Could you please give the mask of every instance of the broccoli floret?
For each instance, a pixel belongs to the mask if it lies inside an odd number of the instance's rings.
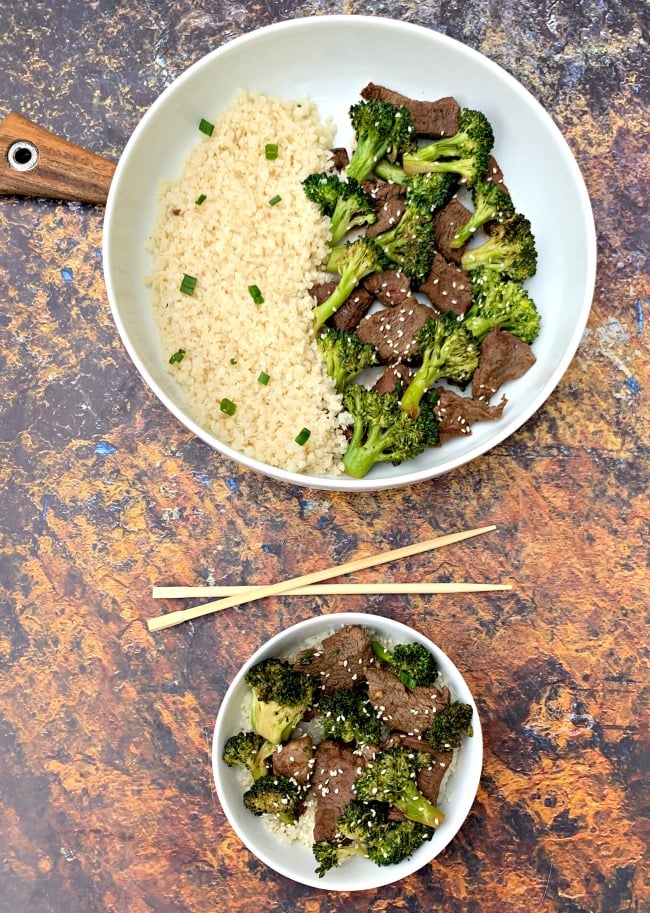
[[[375,242],[379,245],[388,259],[410,278],[414,285],[418,285],[426,279],[430,272],[435,252],[435,236],[433,219],[431,209],[420,205],[417,201],[410,199],[407,193],[404,213],[396,225],[374,237]]]
[[[372,99],[353,104],[349,111],[350,119],[356,135],[356,145],[346,169],[346,175],[361,182],[368,178],[373,171],[377,162],[385,157],[393,162],[407,150],[413,150],[416,145],[416,136],[408,108],[396,106],[378,99]]]
[[[282,822],[290,824],[297,821],[300,805],[304,797],[303,791],[294,780],[282,775],[276,775],[269,773],[255,780],[253,784],[243,795],[243,801],[246,808],[256,816],[267,814],[276,815]]]
[[[428,172],[450,172],[459,176],[462,181],[470,187],[483,178],[487,168],[489,155],[494,142],[494,134],[491,124],[482,112],[466,108],[459,116],[458,131],[454,134],[419,147],[416,151],[404,154],[402,164],[404,171],[408,174]]]
[[[457,318],[453,312],[448,312],[439,316],[428,319],[416,335],[416,340],[421,363],[405,391],[401,401],[401,409],[415,420],[420,413],[422,400],[426,392],[434,383],[443,378],[461,387],[470,380],[479,363],[479,345],[472,335]]]
[[[314,332],[318,333],[327,320],[332,316],[349,296],[364,277],[374,272],[381,272],[387,267],[387,260],[381,248],[371,239],[364,236],[348,243],[340,248],[336,248],[336,270],[340,276],[339,282],[330,296],[314,309]]]
[[[422,734],[423,738],[437,751],[442,752],[452,750],[460,746],[462,735],[472,736],[473,732],[471,724],[473,712],[471,705],[456,701],[436,713],[431,724]]]
[[[342,393],[346,386],[364,370],[378,363],[378,353],[376,347],[370,343],[363,343],[355,332],[329,327],[325,327],[316,339],[317,346],[325,362],[328,375],[334,380],[337,392]]]
[[[319,206],[322,214],[330,218],[330,244],[335,245],[353,228],[374,224],[377,220],[373,197],[363,189],[357,180],[350,178],[345,182],[336,175],[323,172],[310,175],[302,183],[306,196]]]
[[[418,455],[433,442],[430,421],[426,425],[413,419],[401,409],[397,395],[390,393],[382,394],[353,383],[346,389],[343,396],[343,408],[353,416],[352,436],[343,457],[343,463],[347,473],[355,478],[363,478],[377,462],[388,462],[397,465]]]
[[[397,644],[391,651],[378,642],[373,642],[372,647],[374,655],[389,666],[400,681],[410,689],[420,686],[426,686],[431,684],[438,678],[438,669],[435,659],[429,650],[423,645],[418,643],[404,644]]]
[[[406,175],[404,182],[407,198],[430,211],[432,215],[451,199],[457,187],[457,176],[451,173],[439,173],[431,172],[429,173]]]
[[[472,289],[472,302],[462,322],[480,343],[496,326],[531,344],[538,336],[541,324],[541,317],[535,303],[521,283],[513,280],[504,279],[501,275],[490,270],[478,269],[470,273]]]
[[[388,806],[384,803],[375,801],[363,802],[354,799],[348,804],[335,824],[333,841],[323,840],[314,843],[312,849],[318,865],[316,872],[321,878],[331,869],[340,865],[348,859],[356,855],[367,856],[370,843],[376,835],[382,835],[387,823]]]
[[[313,695],[313,680],[305,673],[295,671],[287,661],[275,658],[269,658],[259,662],[248,671],[245,678],[252,691],[251,722],[253,729],[264,738],[275,745],[286,740],[312,703]]]
[[[355,799],[350,802],[335,825],[335,834],[332,841],[319,841],[312,846],[318,866],[316,872],[321,877],[332,868],[340,865],[353,856],[360,855],[368,858],[378,866],[394,865],[406,859],[434,834],[434,829],[409,819],[397,822],[388,821],[388,804],[376,801],[364,802]]]
[[[409,819],[405,820],[388,824],[381,834],[377,834],[375,838],[368,845],[368,856],[376,865],[383,866],[396,864],[411,856],[426,840],[431,840],[436,829]]]
[[[360,686],[352,688],[342,687],[323,695],[319,701],[319,714],[326,738],[336,739],[348,743],[353,742],[360,746],[379,744],[382,730],[381,723],[368,699],[366,688]]]
[[[222,755],[224,762],[229,766],[246,766],[255,780],[268,773],[269,767],[268,759],[275,749],[274,745],[255,732],[251,731],[244,731],[231,736],[225,743]]]
[[[462,254],[461,265],[464,270],[471,271],[480,267],[497,271],[515,280],[522,281],[533,276],[537,267],[537,254],[535,241],[530,222],[523,214],[517,213],[501,223],[497,223],[488,239],[481,245],[467,250]]]
[[[427,753],[413,750],[400,745],[385,749],[375,756],[363,770],[355,782],[355,791],[357,799],[364,801],[383,801],[397,808],[409,819],[429,827],[436,828],[443,822],[444,814],[431,803],[418,789],[415,778],[419,769],[430,766],[431,758]]]
[[[406,174],[399,165],[391,163],[384,159],[375,167],[375,174],[384,180],[404,186],[407,198],[434,213],[451,199],[457,187],[458,182],[457,175],[450,173],[443,173],[429,172],[417,174]]]
[[[501,223],[515,214],[514,206],[509,193],[497,184],[491,181],[479,181],[472,187],[472,195],[474,210],[470,217],[456,232],[450,242],[450,248],[460,248],[469,240],[476,231],[488,222],[494,222]]]

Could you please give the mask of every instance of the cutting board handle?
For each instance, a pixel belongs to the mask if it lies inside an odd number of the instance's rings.
[[[115,168],[115,163],[59,137],[35,124],[16,112],[11,112],[0,124],[0,195],[17,195],[75,201],[99,204],[105,204]]]

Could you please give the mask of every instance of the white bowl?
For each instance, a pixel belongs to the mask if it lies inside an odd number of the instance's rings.
[[[377,17],[336,15],[296,19],[272,25],[231,41],[198,61],[162,93],[137,126],[118,164],[107,202],[104,241],[105,279],[111,308],[124,344],[144,380],[164,404],[193,433],[232,460],[276,479],[319,489],[359,491],[400,487],[438,476],[464,464],[506,439],[540,408],[561,379],[578,347],[590,310],[595,281],[596,241],[589,197],[573,154],[549,115],[515,79],[488,58],[454,40],[424,27]],[[195,421],[169,371],[159,343],[148,292],[142,281],[151,268],[145,247],[157,214],[157,189],[161,180],[178,178],[196,136],[195,123],[208,112],[216,116],[231,104],[238,88],[291,98],[310,96],[317,102],[322,118],[331,117],[339,129],[337,143],[349,146],[352,137],[347,111],[369,81],[388,86],[414,98],[431,99],[453,94],[462,106],[481,109],[493,124],[496,140],[494,150],[517,208],[531,220],[538,247],[538,273],[527,285],[543,316],[542,332],[533,347],[538,361],[522,378],[503,387],[509,401],[501,420],[473,425],[473,434],[453,440],[397,467],[379,464],[363,479],[315,476],[284,471],[236,452]]]
[[[462,825],[474,802],[481,774],[483,753],[481,724],[474,699],[460,672],[440,648],[414,629],[385,617],[361,613],[341,613],[314,617],[293,626],[275,636],[253,654],[237,674],[227,691],[219,709],[212,742],[212,765],[217,794],[223,810],[234,831],[251,852],[276,872],[304,885],[338,891],[366,890],[392,883],[416,871],[433,860],[453,838]],[[427,647],[435,656],[440,672],[440,680],[449,686],[453,698],[473,706],[473,736],[463,740],[455,766],[448,775],[439,804],[447,817],[432,837],[408,859],[395,866],[378,867],[367,859],[354,857],[321,878],[315,873],[316,864],[310,847],[282,844],[266,830],[262,819],[248,812],[242,801],[243,789],[236,768],[230,768],[221,760],[226,739],[242,729],[241,710],[248,688],[244,678],[250,667],[267,657],[293,655],[308,641],[321,638],[347,625],[360,625],[395,643],[418,642]]]

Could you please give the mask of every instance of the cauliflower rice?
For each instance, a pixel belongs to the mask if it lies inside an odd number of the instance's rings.
[[[184,394],[188,409],[195,421],[226,444],[248,457],[291,471],[334,476],[342,471],[340,460],[346,446],[341,417],[342,405],[313,340],[311,286],[324,278],[320,266],[327,257],[328,226],[315,204],[306,199],[300,182],[310,174],[330,168],[335,127],[322,123],[312,100],[291,101],[240,91],[233,104],[216,122],[211,136],[200,135],[179,179],[161,186],[159,218],[149,244],[154,267],[148,280],[165,361],[176,355],[169,368]],[[184,274],[197,279],[192,295],[179,291]],[[266,160],[265,145],[278,144],[277,160]],[[264,301],[257,305],[248,289],[257,285]],[[310,436],[303,446],[294,440],[305,427]],[[234,415],[221,410],[223,399],[235,405]]]

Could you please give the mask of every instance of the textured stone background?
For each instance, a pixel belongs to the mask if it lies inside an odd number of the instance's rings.
[[[650,909],[642,862],[648,835],[641,776],[647,770],[648,468],[648,163],[647,4],[640,0],[405,2],[281,2],[50,0],[18,4],[0,1],[0,118],[13,108],[75,142],[115,159],[149,103],[188,65],[222,42],[264,24],[300,15],[342,12],[388,15],[430,26],[479,49],[515,75],[552,113],[577,157],[592,197],[599,238],[599,272],[592,313],[580,350],[556,391],[535,417],[496,450],[443,478],[409,490],[353,496],[287,488],[228,463],[186,432],[146,390],[122,347],[109,313],[101,272],[101,209],[14,198],[0,199],[0,484],[0,911],[6,913],[97,913],[393,911],[456,913],[641,913]],[[399,884],[352,897],[313,891],[287,881],[258,863],[232,834],[212,790],[208,743],[220,699],[239,664],[272,633],[312,612],[375,611],[414,625],[444,646],[464,672],[480,704],[485,733],[485,766],[477,801],[461,833],[434,863]],[[275,599],[151,636],[144,620],[158,611],[149,595],[152,584],[173,580],[269,581],[450,530],[496,522],[499,532],[384,571],[386,575],[511,580],[515,591],[499,597]]]

